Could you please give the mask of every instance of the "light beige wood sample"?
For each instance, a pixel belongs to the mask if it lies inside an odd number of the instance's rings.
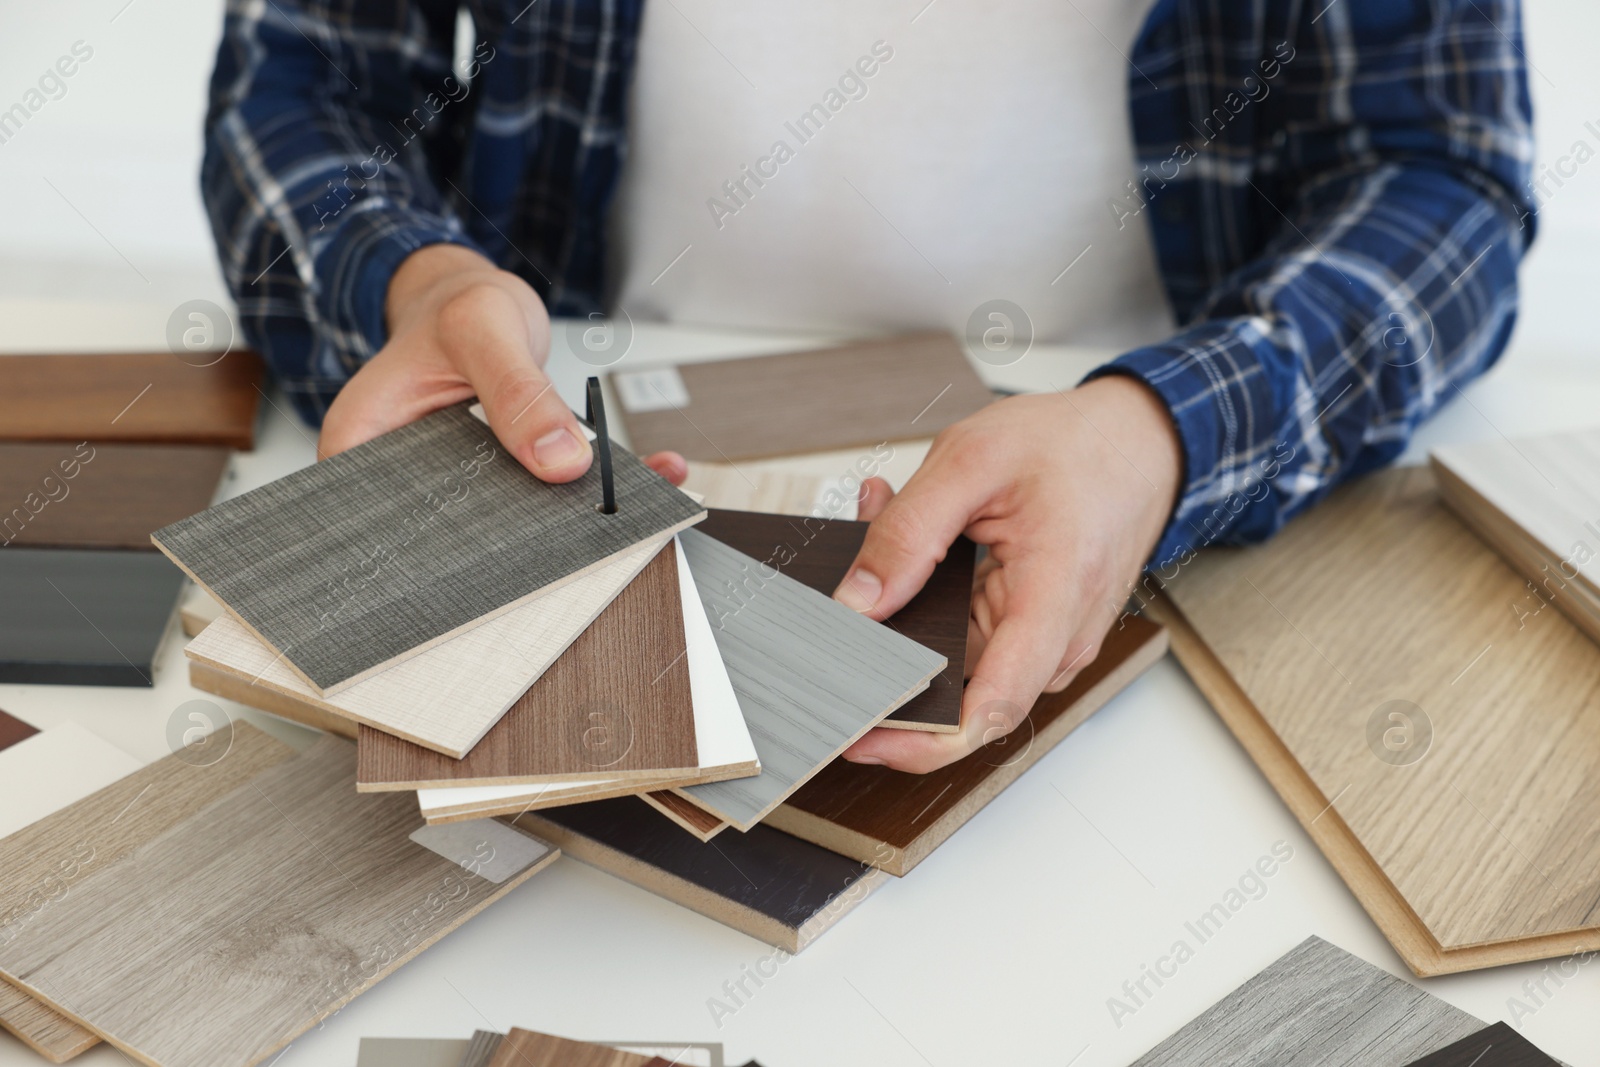
[[[49,907],[0,927],[0,974],[47,1005],[99,1034],[132,1058],[151,1067],[250,1067],[265,1059],[549,863],[557,852],[502,825],[523,852],[502,876],[412,840],[417,818],[404,796],[362,795],[354,791],[355,746],[327,737],[305,752],[269,767],[208,806],[110,864],[95,867]],[[87,824],[76,806],[58,813],[72,835]],[[506,866],[492,854],[482,863]]]
[[[208,625],[225,614],[225,608],[201,588],[191,583],[186,588],[179,602],[179,617],[184,634],[191,638],[198,636]]]
[[[288,696],[191,659],[188,663],[190,685],[200,691],[210,693],[292,722],[354,741],[358,737],[359,724],[343,717],[334,715],[317,705]]]
[[[825,497],[834,480],[821,475],[783,471],[751,471],[746,464],[735,466],[718,463],[690,462],[688,476],[682,488],[701,496],[708,507],[745,511],[800,516],[812,515],[824,503]],[[849,515],[838,515],[833,517],[854,518],[854,506]]]
[[[98,1036],[64,1016],[46,1007],[11,985],[0,981],[0,1025],[48,1062],[58,1064],[67,1062],[101,1042]]]
[[[429,749],[461,760],[671,539],[637,547],[619,559],[353,685],[330,697],[323,697],[281,657],[276,655],[232,615],[222,616],[186,647],[187,656],[208,666]]]
[[[1600,765],[1600,650],[1554,610],[1523,618],[1511,609],[1527,594],[1523,580],[1443,507],[1426,468],[1384,471],[1343,489],[1262,547],[1209,550],[1184,568],[1154,609],[1171,627],[1174,651],[1413,970],[1433,974],[1551,956],[1600,945],[1600,797],[1593,768]],[[1420,744],[1428,726],[1432,745],[1407,752],[1406,743]]]

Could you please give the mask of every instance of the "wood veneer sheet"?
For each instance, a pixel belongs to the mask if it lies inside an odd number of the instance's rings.
[[[656,810],[627,796],[613,799],[533,811],[518,818],[517,824],[558,845],[570,856],[767,943],[796,954],[851,911],[888,877],[885,872],[760,824],[743,834],[729,834],[705,844],[686,834]]]
[[[518,873],[499,881],[412,839],[417,819],[404,797],[354,792],[355,746],[328,737],[304,753],[266,769],[206,808],[77,883],[73,891],[27,921],[0,926],[0,975],[87,1027],[142,1063],[167,1067],[247,1067],[260,1062],[549,863],[557,854],[544,844],[502,825],[526,850]]]
[[[472,628],[482,625],[621,556],[699,521],[704,510],[625,450],[612,447],[618,512],[600,513],[600,463],[578,480],[558,486],[542,482],[521,466],[463,402],[157,531],[152,540],[326,697]]]
[[[1232,1067],[1404,1067],[1415,1058],[1441,1048],[1484,1027],[1480,1021],[1408,983],[1312,936],[1135,1062],[1134,1067],[1194,1067],[1201,1064],[1226,1064]]]
[[[453,759],[378,730],[363,726],[358,746],[358,788],[364,791],[400,791],[461,785],[514,785],[596,777],[657,778],[700,770],[675,549],[660,552],[462,759]]]
[[[885,716],[922,691],[947,664],[944,657],[696,530],[679,536],[762,766],[756,777],[682,788],[679,794],[741,830],[749,830],[799,786]]]
[[[210,506],[227,465],[229,453],[224,449],[207,447],[122,445],[82,442],[75,445],[60,443],[0,443],[0,508],[10,509],[0,513],[0,545],[113,549],[154,551],[148,537],[155,530]]]
[[[585,576],[522,605],[508,613],[367,678],[332,697],[323,697],[233,616],[220,618],[186,646],[186,655],[193,660],[425,748],[456,759],[465,757],[549,668],[665,546],[662,540],[638,547]]]
[[[1442,506],[1427,468],[1384,471],[1345,488],[1261,547],[1202,552],[1152,607],[1166,617],[1179,659],[1408,964],[1423,975],[1565,954],[1600,944],[1600,796],[1592,786],[1600,759],[1600,650],[1559,613],[1547,610],[1525,619],[1506,608],[1528,595],[1524,581]]]
[[[78,355],[0,355],[0,438],[16,441],[107,441],[211,445],[249,451],[253,446],[264,368],[255,353],[243,350],[224,354],[189,354],[182,358],[167,352]]]
[[[1042,695],[1014,734],[996,740],[952,764],[921,776],[836,759],[767,816],[764,823],[899,876],[906,874],[1070,733],[1165,654],[1167,638],[1160,626],[1138,616],[1127,615],[1107,634],[1098,657],[1062,693]]]
[[[12,607],[0,625],[0,683],[129,686],[147,687],[153,685],[154,667],[183,583],[182,574],[165,559],[154,553],[9,547],[0,550],[0,603]]]
[[[931,437],[993,400],[954,337],[946,333],[921,333],[847,344],[819,350],[613,372],[611,381],[632,446],[642,454],[669,448],[691,460],[727,462]]]
[[[1497,1022],[1482,1030],[1414,1061],[1408,1067],[1559,1067],[1559,1062],[1545,1054],[1504,1022]]]
[[[669,1067],[668,1062],[662,1058],[541,1033],[513,1028],[501,1042],[489,1062],[490,1067],[538,1067],[542,1065],[565,1067]]]

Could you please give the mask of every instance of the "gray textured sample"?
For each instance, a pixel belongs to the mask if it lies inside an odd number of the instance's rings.
[[[1246,1067],[1399,1067],[1483,1029],[1484,1023],[1408,983],[1312,936],[1135,1062],[1134,1067],[1208,1067],[1215,1064]]]
[[[647,541],[699,520],[705,511],[625,450],[613,448],[618,513],[601,515],[598,463],[578,480],[559,486],[540,482],[504,450],[491,431],[461,403],[155,532],[153,540],[326,695]]]
[[[679,537],[763,769],[757,776],[687,787],[678,792],[741,829],[748,829],[862,733],[927,686],[946,665],[946,658],[702,533],[689,529]]]
[[[505,1036],[497,1032],[478,1030],[473,1036],[456,1067],[488,1067]]]
[[[401,1038],[380,1038],[366,1037],[360,1043],[356,1067],[458,1067],[463,1052],[468,1046],[468,1042],[458,1039]]]

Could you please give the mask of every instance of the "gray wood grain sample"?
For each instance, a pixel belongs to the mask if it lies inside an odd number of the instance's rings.
[[[623,449],[613,448],[618,511],[608,516],[596,510],[600,490],[598,462],[583,477],[563,485],[543,484],[506,452],[489,429],[461,403],[155,532],[156,543],[325,696],[576,577],[640,544],[698,521],[705,511]]]
[[[1134,1067],[1209,1067],[1214,1064],[1249,1067],[1399,1067],[1483,1029],[1484,1023],[1408,983],[1312,936],[1135,1062]]]
[[[849,744],[926,687],[946,665],[946,658],[698,531],[688,530],[679,536],[763,769],[758,776],[682,788],[679,794],[746,831]]]
[[[249,1067],[263,1060],[536,872],[557,854],[527,838],[531,851],[520,873],[497,883],[410,840],[418,821],[413,800],[398,794],[362,795],[354,790],[355,750],[350,742],[328,737],[297,757],[278,763],[118,861],[92,872],[50,907],[0,927],[0,970],[10,982],[91,1029],[139,1062],[166,1067]]]

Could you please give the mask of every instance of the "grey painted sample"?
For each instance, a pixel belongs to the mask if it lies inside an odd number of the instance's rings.
[[[69,550],[8,547],[0,550],[0,602],[9,608],[0,624],[0,683],[152,686],[153,664],[183,586],[183,574],[160,554],[109,550]]]
[[[356,1067],[458,1067],[462,1056],[468,1047],[468,1042],[460,1039],[406,1038],[377,1038],[367,1037],[360,1042]]]
[[[947,665],[942,656],[696,530],[686,530],[679,537],[763,768],[758,776],[682,788],[680,793],[741,829],[748,829],[857,737],[920,691]]]
[[[578,480],[559,486],[540,482],[509,455],[486,426],[461,403],[155,532],[154,540],[325,695],[639,544],[699,519],[705,511],[623,449],[613,448],[618,513],[601,515],[599,464]]]
[[[1315,937],[1310,937],[1141,1058],[1132,1067],[1204,1067],[1224,1063],[1232,1067],[1399,1067],[1483,1029],[1484,1023],[1408,983]]]

